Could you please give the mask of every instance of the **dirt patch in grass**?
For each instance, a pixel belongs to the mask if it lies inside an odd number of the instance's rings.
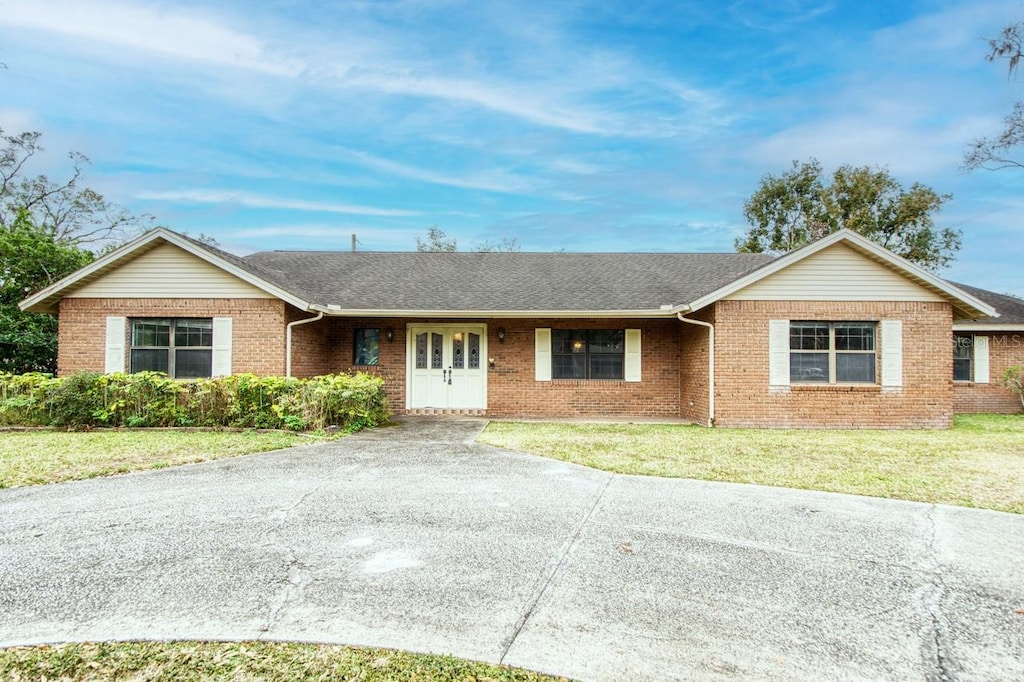
[[[13,487],[84,479],[126,472],[160,468],[290,447],[297,444],[310,442],[310,438],[285,432],[222,432],[146,430],[83,432],[19,431],[0,433],[0,488]]]
[[[464,660],[449,656],[415,654],[390,650],[311,644],[268,642],[219,643],[215,642],[127,642],[123,643],[92,643],[0,649],[0,680],[64,680],[75,682],[110,680],[182,681],[217,680],[348,680],[364,682],[443,681],[534,682],[565,680],[523,670]]]
[[[760,484],[948,504],[1024,513],[1024,415],[966,415],[956,417],[953,429],[905,431],[842,430],[783,430],[713,429],[681,425],[587,424],[492,422],[478,440],[495,446],[528,452],[619,473]]]

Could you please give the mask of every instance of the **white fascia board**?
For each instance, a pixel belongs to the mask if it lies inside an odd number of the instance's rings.
[[[689,308],[695,311],[749,286],[789,266],[840,242],[844,242],[888,264],[910,278],[940,291],[948,297],[962,304],[969,311],[979,317],[998,317],[996,310],[979,299],[963,291],[917,265],[910,262],[849,229],[842,229],[823,238],[797,249],[726,285],[690,303]]]
[[[1010,323],[1002,324],[995,320],[990,321],[984,321],[958,322],[953,323],[953,331],[982,331],[1005,332],[1011,332],[1024,331],[1024,323]]]
[[[165,228],[159,227],[151,230],[33,295],[19,303],[19,308],[24,311],[60,295],[63,291],[84,280],[127,258],[140,249],[157,240],[168,242],[254,286],[301,309],[308,310],[311,306],[306,302],[270,283],[257,277],[185,239],[176,233]]]
[[[467,310],[365,309],[344,309],[320,305],[311,305],[310,310],[324,312],[325,316],[348,317],[395,317],[428,318],[562,318],[570,319],[577,318],[674,318],[676,307],[671,310],[662,309],[618,310],[492,310],[479,309]]]

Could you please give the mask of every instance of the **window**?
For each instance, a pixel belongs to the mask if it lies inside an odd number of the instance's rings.
[[[790,325],[790,381],[796,383],[874,383],[876,375],[876,324],[872,322],[839,322],[793,321]]]
[[[560,330],[556,329],[551,331],[552,351],[552,379],[593,379],[622,380],[624,363],[624,330]]]
[[[210,377],[212,373],[213,319],[133,319],[131,326],[131,372],[154,371],[163,372],[174,378],[189,378]]]
[[[954,335],[953,369],[953,377],[954,381],[972,381],[973,337],[968,335]]]
[[[379,329],[369,329],[361,328],[354,330],[354,339],[353,364],[358,365],[379,365]]]

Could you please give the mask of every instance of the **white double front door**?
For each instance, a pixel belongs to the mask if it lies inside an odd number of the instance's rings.
[[[407,337],[407,374],[408,378],[407,399],[409,409],[486,409],[486,380],[487,376],[486,325],[461,324],[454,325],[409,326]]]

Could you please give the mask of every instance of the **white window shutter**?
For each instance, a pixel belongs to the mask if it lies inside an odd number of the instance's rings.
[[[119,316],[107,316],[106,321],[105,360],[104,373],[125,372],[126,318]]]
[[[990,382],[989,357],[989,336],[973,336],[974,375],[973,382],[986,384]]]
[[[881,330],[881,386],[886,387],[901,387],[903,383],[903,347],[902,320],[884,320],[880,322]]]
[[[628,382],[641,382],[641,329],[625,329],[625,336],[624,379]]]
[[[788,386],[790,382],[790,341],[789,320],[769,320],[769,386]]]
[[[228,376],[232,374],[232,317],[214,317],[213,322],[212,376]]]
[[[535,331],[535,375],[536,381],[550,381],[552,377],[551,331],[551,328],[537,328]]]

